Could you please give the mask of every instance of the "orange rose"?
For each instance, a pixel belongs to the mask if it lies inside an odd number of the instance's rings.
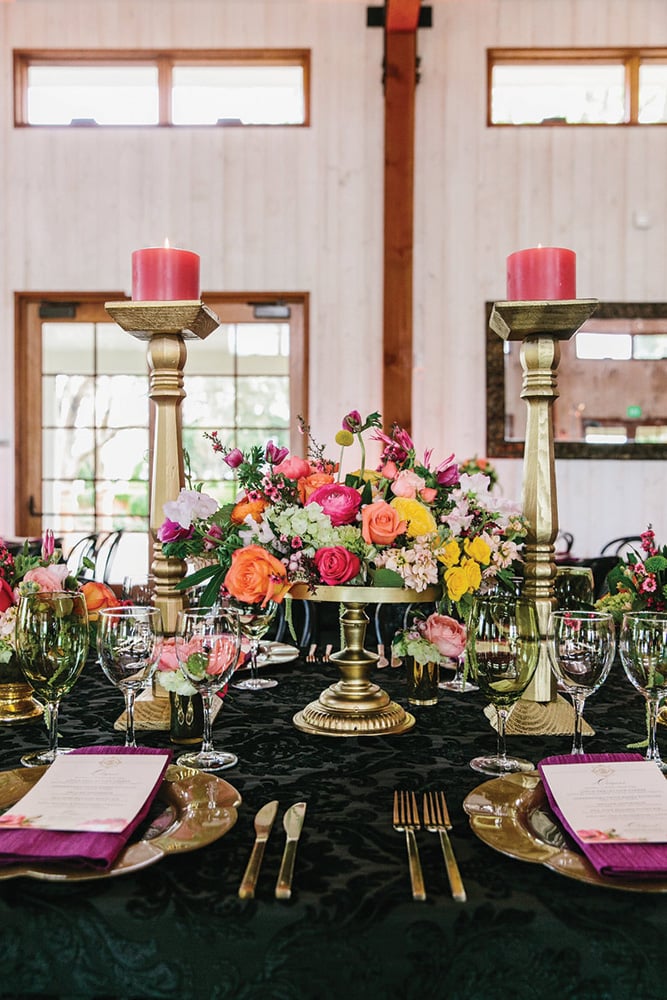
[[[362,512],[362,536],[368,544],[391,545],[397,536],[405,532],[407,527],[407,521],[401,520],[396,510],[384,501],[378,501],[363,507]]]
[[[244,523],[246,517],[250,515],[256,523],[261,523],[262,519],[262,514],[269,504],[266,499],[260,498],[252,500],[246,497],[237,502],[231,513],[230,518],[231,522],[239,525]]]
[[[259,545],[251,545],[234,551],[231,566],[225,577],[224,584],[226,588],[233,597],[246,603],[266,605],[270,600],[280,603],[290,588],[285,565]]]
[[[319,487],[334,482],[334,477],[330,474],[319,472],[315,472],[298,480],[298,484],[299,496],[302,504],[305,505],[313,492]]]
[[[103,583],[93,581],[82,584],[81,591],[84,596],[88,613],[89,622],[97,621],[99,611],[105,608],[118,607],[121,603],[111,588]]]

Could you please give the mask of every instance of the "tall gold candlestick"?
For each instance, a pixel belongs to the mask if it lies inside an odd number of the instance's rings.
[[[558,394],[557,375],[560,358],[560,341],[569,340],[597,308],[598,301],[594,299],[495,303],[490,320],[490,328],[505,341],[522,341],[521,354],[523,377],[521,397],[527,402],[527,421],[524,454],[522,501],[528,528],[525,549],[524,594],[535,602],[542,639],[538,664],[533,681],[523,698],[538,702],[555,701],[556,689],[549,665],[545,639],[549,613],[555,605],[554,588],[556,570],[554,545],[558,530],[558,519],[552,408]]]
[[[164,302],[111,302],[104,304],[108,313],[120,327],[138,339],[147,341],[147,355],[149,370],[149,395],[155,404],[155,416],[150,465],[150,528],[154,554],[150,570],[155,588],[155,604],[161,611],[166,634],[175,633],[178,613],[184,606],[184,595],[174,588],[187,573],[184,560],[164,556],[156,534],[164,519],[163,506],[165,502],[175,499],[184,483],[181,404],[185,396],[184,371],[187,356],[186,339],[203,340],[219,326],[219,318],[200,301]]]

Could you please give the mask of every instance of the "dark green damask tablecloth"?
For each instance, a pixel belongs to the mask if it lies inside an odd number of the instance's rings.
[[[215,742],[239,753],[240,765],[223,774],[244,797],[236,826],[217,843],[201,851],[167,859],[137,874],[82,884],[54,884],[22,879],[0,882],[0,996],[207,998],[222,1000],[327,998],[409,1000],[494,1000],[505,997],[574,1000],[659,1000],[666,996],[667,896],[593,888],[536,866],[502,856],[478,841],[469,828],[460,803],[482,779],[467,766],[472,754],[495,747],[495,735],[483,718],[481,696],[442,693],[438,707],[418,710],[417,726],[404,736],[340,739],[307,736],[294,728],[291,717],[338,676],[333,665],[300,662],[275,669],[280,686],[264,693],[230,693],[215,726]],[[404,838],[390,827],[392,792],[396,787],[447,790],[454,826],[453,840],[469,897],[464,906],[451,901],[437,836],[423,832],[418,837],[428,896],[424,904],[411,899]],[[111,726],[122,708],[121,698],[91,663],[61,709],[62,742],[77,746],[119,741]],[[643,733],[643,702],[630,688],[617,664],[607,684],[590,701],[586,712],[597,733],[586,742],[591,751],[621,751]],[[268,844],[255,900],[240,901],[236,893],[252,844],[252,820],[257,807],[274,797],[280,800],[279,819]],[[298,852],[292,901],[279,903],[272,895],[284,841],[280,819],[284,808],[302,798],[309,806]],[[45,739],[40,723],[0,729],[0,768],[16,767],[20,752]],[[568,750],[568,738],[511,738],[511,749],[533,759]],[[397,701],[404,701],[402,670],[385,669],[375,676]],[[167,745],[167,733],[139,734],[147,746]]]

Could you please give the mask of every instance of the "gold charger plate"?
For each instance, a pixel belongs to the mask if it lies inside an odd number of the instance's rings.
[[[177,765],[169,765],[153,805],[164,806],[163,811],[153,819],[138,841],[128,843],[109,870],[103,871],[79,868],[70,865],[29,863],[0,867],[0,880],[21,876],[50,881],[83,881],[106,878],[132,873],[154,864],[168,855],[196,850],[218,840],[234,826],[241,797],[237,790],[224,780],[208,773]],[[0,772],[0,813],[19,800],[46,771],[46,766]]]
[[[486,781],[471,792],[464,801],[463,805],[473,831],[484,843],[501,853],[522,861],[541,864],[561,875],[601,887],[647,893],[667,893],[667,879],[635,879],[600,875],[584,856],[573,848],[551,812],[539,774],[533,772],[522,774],[512,774]]]

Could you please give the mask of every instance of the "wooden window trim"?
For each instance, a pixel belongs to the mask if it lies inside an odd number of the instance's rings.
[[[115,124],[111,125],[96,125],[95,128],[114,129],[144,129],[169,128],[182,130],[186,128],[205,129],[226,127],[245,128],[299,128],[310,127],[311,104],[310,89],[311,69],[311,49],[280,49],[258,48],[254,49],[87,49],[13,49],[14,111],[14,126],[18,128],[57,129],[72,129],[78,126],[70,124],[32,124],[28,122],[27,95],[28,70],[30,66],[73,64],[81,66],[110,65],[154,65],[158,67],[159,121],[154,125]],[[233,66],[301,66],[303,73],[304,99],[304,121],[299,123],[270,123],[250,124],[223,122],[210,125],[193,124],[177,125],[171,121],[171,84],[173,67],[183,65],[224,65]]]
[[[639,69],[641,64],[650,62],[667,61],[667,47],[571,47],[567,48],[492,48],[487,50],[487,128],[615,128],[632,126],[651,127],[664,127],[667,122],[639,123]],[[581,63],[621,64],[625,66],[626,76],[626,121],[616,123],[594,122],[530,122],[517,124],[493,122],[491,118],[493,69],[495,65],[511,64],[550,63],[562,65],[574,65]]]

